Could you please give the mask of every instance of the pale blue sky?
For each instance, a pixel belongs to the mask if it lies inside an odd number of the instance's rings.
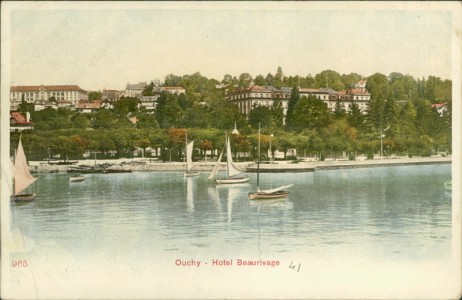
[[[274,74],[280,65],[286,75],[314,75],[326,69],[335,70],[341,74],[354,72],[366,76],[379,72],[387,75],[391,72],[399,72],[421,78],[433,75],[446,79],[451,79],[451,47],[453,28],[451,11],[440,7],[436,9],[417,3],[419,9],[412,9],[397,2],[377,9],[358,3],[348,5],[332,2],[327,5],[304,3],[255,2],[250,4],[216,3],[175,4],[143,3],[135,6],[115,5],[110,2],[99,3],[97,7],[87,2],[84,6],[77,3],[59,4],[55,2],[47,5],[27,3],[9,10],[11,62],[10,80],[14,85],[65,84],[77,84],[87,90],[124,89],[127,82],[149,81],[155,79],[163,80],[167,74],[183,75],[198,72],[207,77],[222,80],[225,74],[237,76],[247,71],[251,76]]]

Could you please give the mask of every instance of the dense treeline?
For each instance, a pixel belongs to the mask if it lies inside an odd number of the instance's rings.
[[[45,159],[59,155],[63,159],[79,159],[86,152],[97,153],[98,158],[121,157],[132,157],[134,149],[154,148],[153,153],[147,153],[145,157],[160,157],[165,161],[182,159],[182,150],[186,133],[190,140],[196,140],[196,158],[203,157],[208,149],[215,155],[223,148],[225,131],[231,132],[236,123],[240,134],[233,136],[234,151],[245,154],[241,159],[254,159],[256,144],[256,130],[261,123],[263,135],[262,140],[263,149],[268,148],[271,140],[272,150],[286,151],[294,147],[300,156],[315,155],[321,158],[348,155],[352,160],[356,155],[364,154],[371,158],[383,149],[384,155],[430,155],[434,153],[451,151],[451,81],[432,76],[420,79],[398,73],[392,73],[388,76],[378,73],[367,77],[367,88],[371,95],[370,107],[365,115],[354,104],[350,112],[345,112],[339,104],[332,113],[323,102],[313,97],[299,97],[296,87],[315,88],[327,87],[337,90],[347,89],[364,77],[358,74],[341,75],[328,69],[312,77],[284,76],[280,66],[275,74],[259,75],[254,78],[246,72],[237,77],[226,74],[221,82],[204,77],[199,73],[181,76],[171,74],[165,77],[164,86],[182,86],[187,94],[175,95],[162,92],[154,115],[139,107],[139,99],[127,97],[120,99],[112,109],[102,109],[94,113],[84,114],[66,109],[34,111],[29,105],[21,105],[22,112],[29,111],[36,130],[23,134],[24,145],[30,159]],[[236,106],[225,99],[224,88],[215,88],[219,83],[229,89],[257,84],[292,88],[285,125],[281,103],[276,101],[272,107],[255,107],[247,120],[239,112]],[[437,103],[446,103],[447,110],[441,112],[431,106]],[[150,96],[154,85],[151,81],[143,93]],[[15,146],[19,137],[13,132],[11,146]],[[91,98],[99,98],[100,92],[93,92]]]

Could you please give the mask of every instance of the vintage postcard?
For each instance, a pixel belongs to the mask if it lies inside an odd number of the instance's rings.
[[[1,14],[1,299],[460,299],[461,293],[461,85],[462,10],[459,2],[273,2],[174,2],[142,1],[42,2],[2,1]]]

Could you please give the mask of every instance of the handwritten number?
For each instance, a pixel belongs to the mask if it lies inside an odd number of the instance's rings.
[[[291,260],[290,266],[289,264],[289,268],[293,269],[294,271],[296,267],[296,264],[295,266]],[[297,272],[299,272],[301,265],[301,263],[298,264]]]

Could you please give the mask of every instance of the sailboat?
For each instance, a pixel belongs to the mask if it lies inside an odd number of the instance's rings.
[[[293,186],[293,184],[281,186],[273,189],[269,189],[265,190],[260,189],[259,184],[260,158],[260,126],[259,124],[258,143],[258,150],[257,173],[257,188],[255,192],[249,192],[248,196],[250,200],[259,200],[274,199],[283,198],[287,197],[289,193],[285,190]]]
[[[230,140],[228,136],[226,136],[227,171],[228,177],[223,179],[216,179],[216,182],[220,184],[229,184],[244,183],[249,181],[251,179],[248,177],[234,177],[243,172],[237,168],[234,164],[232,160],[232,153],[230,144]],[[223,154],[223,149],[220,155],[214,168],[210,174],[208,178],[209,180],[214,178],[218,172],[220,162]]]
[[[188,144],[187,137],[186,135],[186,141],[185,146],[186,144],[186,149],[185,153],[186,155],[186,170],[184,173],[184,177],[190,177],[197,176],[201,173],[199,172],[197,172],[191,171],[194,165],[192,161],[192,157],[194,141],[192,141],[189,143]]]
[[[37,180],[37,178],[32,176],[30,172],[26,157],[24,151],[20,137],[15,159],[13,172],[14,176],[14,195],[12,195],[12,199],[16,202],[20,202],[31,201],[35,199],[37,193],[27,193],[21,194],[21,192],[31,185],[31,184]]]

